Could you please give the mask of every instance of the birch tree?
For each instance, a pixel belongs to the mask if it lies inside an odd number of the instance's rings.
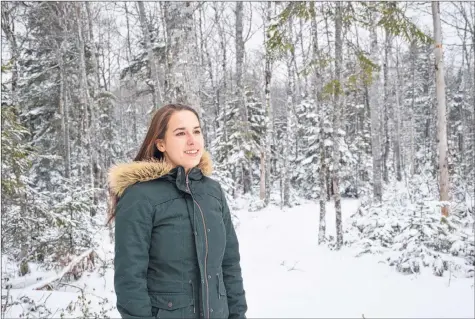
[[[447,132],[446,101],[445,91],[444,66],[442,44],[440,13],[440,3],[435,1],[432,4],[432,9],[434,33],[435,46],[434,50],[435,56],[436,91],[437,99],[437,129],[438,151],[438,172],[439,184],[440,200],[445,202],[449,200],[449,183],[448,160]],[[443,204],[442,211],[442,216],[449,216],[449,207]]]
[[[271,157],[272,155],[271,150],[273,131],[273,126],[271,102],[271,94],[272,64],[272,54],[267,45],[269,41],[270,35],[267,30],[271,22],[272,6],[272,2],[266,2],[266,9],[264,9],[265,21],[264,30],[265,64],[264,77],[265,87],[264,91],[265,95],[265,116],[266,120],[265,133],[265,138],[260,140],[264,143],[261,146],[261,164],[260,171],[261,169],[260,192],[260,199],[265,201],[264,202],[265,207],[270,203],[271,180]]]
[[[380,90],[381,82],[380,84],[379,70],[374,70],[372,73],[372,78],[369,90],[369,101],[371,121],[371,143],[373,167],[373,194],[375,199],[380,203],[382,199],[381,163],[381,151],[379,122],[379,109],[381,98]],[[372,13],[372,23],[370,31],[370,36],[371,46],[370,53],[372,62],[378,64],[380,56],[377,34],[377,24],[379,20],[379,14],[375,9]]]
[[[333,152],[332,165],[332,184],[335,207],[336,229],[336,249],[340,249],[343,244],[342,211],[341,205],[340,182],[339,172],[340,168],[340,151],[339,147],[340,143],[340,132],[341,120],[340,116],[342,107],[341,103],[342,87],[342,76],[343,50],[343,41],[342,28],[343,24],[342,17],[342,4],[337,1],[335,12],[335,77],[334,100],[332,131]]]

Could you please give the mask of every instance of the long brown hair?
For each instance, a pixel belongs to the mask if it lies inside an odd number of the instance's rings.
[[[192,111],[200,122],[200,119],[197,111],[188,105],[178,104],[167,104],[156,111],[149,126],[147,133],[137,154],[133,161],[164,160],[164,154],[160,151],[158,149],[156,145],[156,139],[165,139],[165,134],[167,130],[169,121],[173,114],[178,111]],[[108,191],[109,195],[108,224],[115,218],[115,210],[119,197],[109,189]]]

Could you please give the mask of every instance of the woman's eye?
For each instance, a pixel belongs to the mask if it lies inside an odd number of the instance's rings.
[[[193,133],[197,134],[201,134],[201,131],[199,130],[197,130]]]
[[[180,132],[176,134],[176,136],[180,136],[186,134],[184,132]]]

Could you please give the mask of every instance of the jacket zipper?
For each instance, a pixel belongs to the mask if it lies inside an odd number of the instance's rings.
[[[204,269],[204,273],[206,288],[206,302],[207,308],[206,310],[207,318],[209,318],[209,285],[207,277],[207,267],[208,251],[208,247],[207,230],[204,215],[202,210],[200,206],[194,198],[192,194],[191,190],[189,186],[188,174],[186,174],[186,181],[187,189],[189,192],[191,196],[193,201],[198,207],[200,211],[202,218],[204,228],[205,242],[205,254]]]

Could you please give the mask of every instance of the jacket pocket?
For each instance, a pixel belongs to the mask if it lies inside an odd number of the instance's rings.
[[[150,294],[150,298],[152,306],[158,309],[156,316],[156,318],[180,318],[189,317],[193,310],[193,303],[194,305],[193,297],[187,294],[183,293],[162,293],[158,294],[154,293]]]
[[[222,277],[218,274],[217,276],[218,286],[218,295],[219,299],[224,298],[222,297],[226,298],[227,297],[226,290]]]
[[[228,303],[227,298],[227,294],[224,282],[222,276],[221,277],[219,273],[217,276],[217,282],[218,300],[213,301],[213,307],[215,311],[213,315],[214,318],[228,318],[229,314]]]

